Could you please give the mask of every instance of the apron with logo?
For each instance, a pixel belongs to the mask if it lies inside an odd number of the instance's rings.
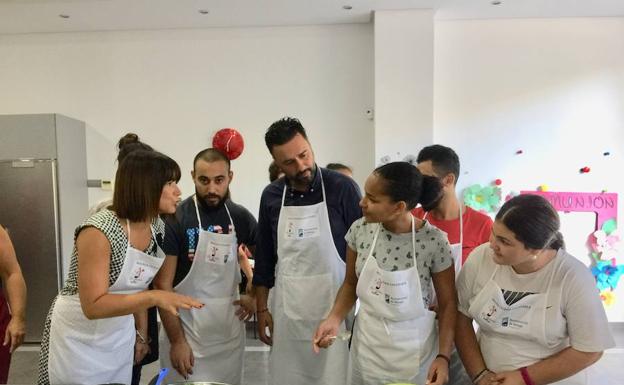
[[[557,258],[550,263],[556,263],[549,278],[546,292],[527,295],[511,305],[507,305],[500,286],[495,282],[494,278],[500,269],[500,265],[496,266],[489,280],[475,298],[468,311],[479,327],[477,336],[482,354],[488,368],[496,372],[519,369],[551,356],[567,347],[567,342],[553,343],[549,342],[546,333],[546,318],[547,300],[555,274],[563,263],[563,258]],[[581,371],[575,375],[553,384],[568,385],[582,385],[587,384],[586,371]]]
[[[48,372],[50,384],[88,384],[117,383],[130,384],[134,354],[135,334],[134,317],[129,315],[92,320],[87,319],[82,310],[79,295],[58,295],[52,312],[49,341]],[[121,271],[116,281],[107,291],[112,294],[131,294],[146,290],[164,261],[165,253],[157,245],[157,256],[153,256],[132,247],[129,242]],[[130,238],[130,228],[128,224],[128,241]],[[153,240],[156,244],[156,238],[152,229]]]
[[[195,206],[200,232],[192,265],[186,277],[174,288],[175,292],[194,297],[206,305],[200,309],[180,310],[180,318],[186,338],[194,354],[193,374],[189,376],[188,381],[201,381],[222,382],[235,385],[241,384],[244,361],[245,334],[244,323],[235,314],[237,307],[232,303],[239,299],[238,285],[241,279],[237,250],[237,239],[232,218],[226,203],[224,206],[232,225],[232,232],[228,234],[218,234],[203,230],[196,197],[194,197]],[[161,367],[170,367],[170,341],[162,329],[160,335]],[[176,371],[170,371],[168,381],[185,381]]]
[[[323,202],[307,206],[284,206],[286,185],[284,189],[277,229],[277,251],[276,284],[273,290],[272,311],[274,326],[273,345],[269,361],[270,385],[344,385],[346,381],[349,359],[347,343],[335,344],[329,349],[325,349],[318,355],[312,352],[312,338],[319,323],[328,315],[345,275],[345,265],[336,249],[331,232],[324,185],[321,177]]]
[[[426,309],[423,300],[419,274],[415,257],[415,225],[412,217],[412,248],[413,266],[407,269],[398,271],[387,271],[380,268],[373,254],[381,226],[377,228],[367,259],[358,279],[356,292],[361,304],[355,325],[352,349],[352,360],[351,385],[374,385],[400,382],[424,384],[430,365],[438,351],[437,331],[435,325],[435,313]]]

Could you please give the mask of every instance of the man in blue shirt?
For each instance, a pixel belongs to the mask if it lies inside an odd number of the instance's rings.
[[[286,175],[267,186],[262,193],[259,216],[255,271],[253,281],[256,288],[259,336],[262,341],[272,346],[269,370],[271,385],[345,384],[348,361],[347,344],[337,345],[317,355],[312,352],[311,343],[315,328],[331,308],[337,292],[344,278],[346,246],[345,235],[351,224],[361,216],[359,188],[353,180],[337,172],[318,167],[304,128],[296,118],[283,118],[270,126],[265,135],[265,142],[275,162]],[[268,292],[273,289],[270,310],[268,306]]]

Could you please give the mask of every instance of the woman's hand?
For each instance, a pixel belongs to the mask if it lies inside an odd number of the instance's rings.
[[[158,308],[171,313],[177,316],[179,315],[178,309],[202,308],[204,304],[200,302],[195,298],[173,292],[161,290],[151,290],[147,292],[153,296],[155,304]]]
[[[6,329],[3,346],[10,344],[10,353],[13,353],[23,342],[26,333],[25,320],[22,318],[13,316]]]
[[[313,340],[313,351],[318,354],[321,348],[327,348],[334,342],[337,335],[339,331],[341,320],[331,316],[321,322],[318,327],[314,335]]]
[[[449,378],[449,363],[444,358],[440,357],[436,357],[430,366],[429,371],[427,377],[427,385],[442,385],[447,383]]]
[[[515,371],[510,371],[502,372],[497,374],[493,374],[490,378],[490,382],[484,382],[481,384],[498,385],[525,385],[525,382],[519,370],[513,370]]]
[[[256,311],[256,303],[255,299],[247,295],[241,295],[239,300],[233,302],[234,305],[240,306],[235,313],[241,321],[246,321],[250,319]]]

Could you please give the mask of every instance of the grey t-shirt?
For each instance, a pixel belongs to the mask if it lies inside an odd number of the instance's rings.
[[[413,266],[413,250],[411,233],[396,234],[387,230],[378,223],[366,223],[364,218],[360,218],[353,223],[345,236],[348,246],[357,253],[356,265],[355,267],[357,276],[359,277],[370,251],[376,229],[381,226],[378,237],[372,257],[376,258],[379,267],[387,271],[396,271],[408,269]],[[425,306],[428,307],[433,289],[431,279],[431,274],[440,272],[452,266],[453,262],[451,250],[445,233],[425,221],[423,227],[415,231],[415,254]]]
[[[598,352],[616,346],[610,333],[607,319],[592,272],[580,261],[562,249],[558,250],[556,257],[538,271],[520,275],[510,266],[496,264],[493,258],[493,252],[488,242],[475,248],[460,272],[457,280],[458,300],[458,311],[471,318],[469,308],[492,277],[501,289],[506,302],[510,304],[524,297],[538,293],[547,293],[547,304],[545,318],[545,335],[551,346],[571,347],[582,352]],[[529,362],[535,358],[530,352],[515,352],[519,356]],[[510,370],[511,366],[502,368],[492,368],[492,370]],[[507,336],[508,341],[520,336]],[[497,267],[496,275],[491,276]]]

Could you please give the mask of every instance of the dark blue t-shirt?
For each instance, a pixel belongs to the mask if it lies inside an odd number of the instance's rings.
[[[258,223],[258,232],[253,283],[258,286],[273,287],[275,278],[275,267],[277,263],[277,227],[281,206],[282,195],[286,184],[285,178],[280,178],[266,187],[262,193]],[[321,171],[325,188],[331,233],[337,250],[343,260],[346,260],[346,249],[347,245],[344,237],[353,222],[362,216],[359,204],[361,197],[360,189],[353,179],[332,170],[316,167]],[[320,173],[317,171],[308,191],[302,192],[287,187],[284,206],[303,206],[317,204],[323,200]]]
[[[173,284],[175,286],[187,275],[193,262],[199,234],[199,228],[193,196],[183,201],[177,208],[175,216],[171,215],[165,218],[165,237],[163,250],[166,255],[177,255],[177,266]],[[225,203],[230,212],[236,230],[237,240],[239,245],[243,243],[252,248],[256,245],[256,235],[257,223],[254,217],[246,208],[227,199]],[[200,215],[203,229],[214,233],[227,234],[231,232],[232,228],[230,220],[223,204],[216,207],[210,207],[202,200],[198,199]]]

